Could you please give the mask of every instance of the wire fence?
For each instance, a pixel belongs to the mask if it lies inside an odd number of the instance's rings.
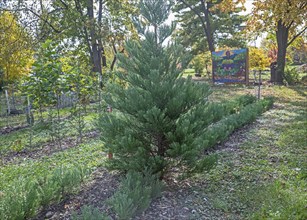
[[[5,128],[23,127],[28,125],[29,121],[26,115],[31,111],[35,115],[39,115],[38,109],[34,109],[31,103],[32,103],[27,96],[25,96],[17,90],[13,91],[4,90],[0,94],[0,128]],[[72,92],[68,92],[60,95],[57,99],[57,107],[60,109],[69,108],[73,106],[79,101],[77,95]],[[101,100],[101,94],[96,94],[89,97],[87,102],[88,106],[94,103],[99,103]],[[43,109],[44,113],[49,110],[55,108],[55,106],[50,106]],[[92,112],[95,109],[90,108]]]

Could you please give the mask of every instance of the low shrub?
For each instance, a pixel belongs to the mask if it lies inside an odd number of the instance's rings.
[[[239,113],[233,114],[229,116],[224,118],[218,122],[207,128],[205,132],[205,136],[207,137],[208,143],[206,147],[207,148],[213,147],[216,143],[220,142],[226,139],[234,130],[239,128],[246,124],[247,124],[255,120],[258,115],[264,112],[272,107],[273,103],[273,99],[271,98],[267,98],[254,103],[250,104],[243,108]]]
[[[222,115],[224,117],[228,115],[233,114],[238,112],[243,108],[248,105],[253,103],[256,102],[257,98],[255,96],[251,95],[243,95],[236,98],[225,103],[221,104],[224,108],[225,109]],[[221,116],[220,120],[222,118]]]
[[[293,85],[297,84],[300,80],[299,73],[295,67],[290,68],[292,67],[287,66],[285,69],[284,75],[284,79],[285,83],[289,85]]]
[[[0,219],[4,220],[9,219],[25,219],[33,216],[38,208],[40,203],[40,199],[38,191],[38,183],[32,180],[28,180],[21,178],[16,184],[12,185],[6,190],[2,192],[2,196],[0,200]]]
[[[76,167],[72,169],[65,167],[61,167],[56,169],[52,174],[41,178],[42,179],[35,180],[28,178],[22,178],[15,182],[7,188],[1,192],[0,199],[0,220],[15,219],[24,219],[29,218],[35,215],[38,209],[42,206],[48,205],[52,203],[58,201],[67,193],[73,192],[80,184],[90,171],[86,168],[80,167]]]
[[[133,171],[127,173],[126,178],[122,181],[118,191],[108,200],[109,205],[113,208],[119,219],[123,220],[125,219],[129,219],[136,215],[136,214],[141,213],[148,208],[152,199],[158,197],[162,190],[163,186],[161,182],[154,176],[149,173],[151,172],[146,172],[142,174]]]
[[[267,98],[251,104],[250,104],[245,107],[238,113],[232,114],[227,117],[225,117],[221,120],[214,124],[213,124],[206,129],[202,137],[206,140],[206,144],[203,147],[203,149],[207,150],[213,147],[218,143],[224,141],[234,130],[239,128],[255,120],[257,116],[264,112],[273,106],[273,98]],[[215,163],[217,159],[215,154],[205,156],[204,158],[202,155],[199,160],[192,161],[190,165],[194,167],[193,171],[199,172],[212,167]]]
[[[90,206],[83,206],[81,209],[81,213],[79,216],[75,211],[72,215],[72,220],[108,220],[112,219],[110,218],[103,213],[97,208]]]

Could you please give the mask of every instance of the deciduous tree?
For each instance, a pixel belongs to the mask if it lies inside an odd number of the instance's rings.
[[[307,27],[306,21],[307,13],[307,2],[304,0],[259,0],[254,2],[254,8],[251,17],[249,21],[249,26],[250,30],[259,32],[275,30],[278,51],[277,56],[277,68],[276,75],[277,76],[273,77],[275,82],[279,84],[283,83],[284,72],[286,60],[286,55],[288,46],[292,44],[296,39],[306,31]]]
[[[29,27],[36,35],[35,36],[39,41],[43,42],[47,39],[51,39],[64,42],[69,47],[73,48],[81,45],[87,50],[92,71],[102,74],[102,69],[107,67],[106,47],[113,48],[114,53],[121,52],[119,40],[117,40],[122,38],[124,32],[125,38],[129,36],[132,27],[131,19],[131,15],[136,13],[137,9],[134,6],[136,0],[121,0],[117,1],[109,0],[65,0],[43,1],[39,0],[25,1],[9,0],[14,3],[10,8],[8,3],[5,10],[22,11],[25,23],[30,24]],[[113,69],[115,61],[110,65]],[[114,60],[114,57],[109,58]]]
[[[0,66],[3,70],[3,74],[1,74],[1,81],[6,84],[18,80],[21,76],[26,75],[30,72],[30,68],[33,62],[33,52],[31,43],[31,39],[26,31],[18,22],[17,18],[11,13],[7,12],[0,13]]]
[[[258,48],[254,47],[250,47],[252,48],[249,48],[250,66],[251,69],[262,70],[269,67],[270,65],[270,60],[265,50]]]

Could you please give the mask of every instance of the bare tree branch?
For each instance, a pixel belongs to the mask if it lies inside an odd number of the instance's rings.
[[[47,25],[53,29],[51,30],[54,30],[57,34],[58,32],[58,34],[62,32],[62,31],[59,30],[54,27],[49,21],[38,14],[33,10],[30,8],[25,8],[26,11],[29,11],[37,17],[41,19],[41,20],[47,24],[49,24]]]
[[[307,26],[304,28],[298,33],[294,36],[293,37],[287,44],[287,47],[292,44],[294,40],[306,31],[307,27]]]

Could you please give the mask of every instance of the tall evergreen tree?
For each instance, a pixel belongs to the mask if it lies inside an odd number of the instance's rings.
[[[184,45],[191,48],[193,53],[198,54],[209,50],[211,52],[215,51],[217,47],[244,47],[246,44],[244,37],[241,31],[241,25],[247,20],[246,16],[238,14],[243,10],[243,7],[239,7],[236,2],[230,3],[229,8],[225,9],[222,7],[229,1],[225,0],[176,0],[177,4],[174,8],[174,12],[176,12],[176,16],[181,25],[181,27],[178,33]]]
[[[191,78],[185,79],[181,77],[182,68],[186,66],[188,60],[185,55],[183,47],[175,43],[170,43],[166,45],[165,41],[171,34],[175,28],[174,24],[169,26],[164,23],[168,17],[170,9],[170,2],[162,0],[142,0],[140,6],[142,17],[136,20],[140,34],[140,41],[129,41],[126,45],[126,55],[119,55],[120,66],[123,71],[118,74],[119,79],[125,83],[107,85],[108,96],[107,101],[114,109],[113,113],[102,114],[99,121],[99,127],[102,132],[102,139],[107,149],[114,153],[114,158],[108,161],[111,168],[122,170],[133,170],[140,171],[147,169],[159,174],[162,179],[166,172],[175,165],[181,166],[192,169],[198,166],[200,152],[205,146],[204,130],[213,118],[213,109],[207,104],[207,98],[210,93],[209,85],[203,84],[198,84],[192,81]]]

